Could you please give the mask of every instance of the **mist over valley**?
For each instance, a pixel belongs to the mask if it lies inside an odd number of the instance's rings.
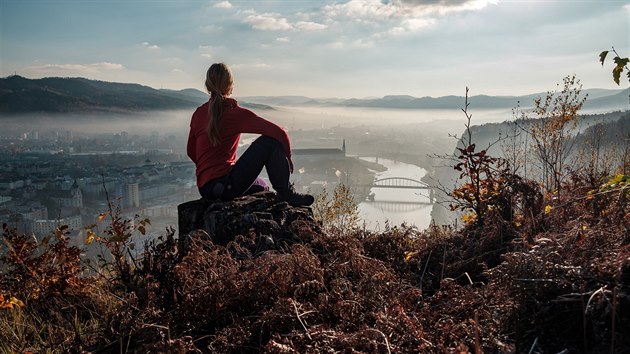
[[[134,84],[122,84],[75,78],[51,78],[34,80],[14,76],[0,79],[0,118],[3,128],[0,138],[4,143],[0,155],[8,168],[0,177],[9,185],[22,178],[27,185],[36,179],[42,194],[53,188],[65,188],[77,180],[84,192],[87,213],[80,218],[86,223],[102,206],[103,193],[99,191],[99,178],[109,177],[115,195],[120,197],[129,213],[147,213],[159,216],[163,226],[177,223],[172,214],[177,203],[199,197],[194,182],[194,167],[186,155],[186,144],[192,112],[209,98],[207,94],[195,89],[174,90],[153,88]],[[429,195],[421,193],[409,200],[392,191],[376,193],[376,204],[366,204],[366,199],[375,197],[372,190],[361,187],[382,176],[408,178],[413,176],[394,176],[382,171],[408,171],[424,183],[455,183],[453,170],[437,157],[452,154],[465,127],[466,118],[462,111],[465,101],[464,96],[428,97],[418,98],[400,95],[366,99],[314,98],[299,96],[255,96],[237,97],[239,104],[287,129],[291,137],[293,150],[343,149],[343,158],[323,155],[316,158],[295,156],[296,172],[291,178],[305,191],[316,192],[342,182],[354,187],[356,198],[366,212],[363,217],[376,220],[381,227],[386,220],[406,221],[425,228],[436,215],[425,204]],[[473,95],[468,98],[476,138],[483,147],[507,131],[503,122],[516,119],[513,108],[519,105],[520,112],[529,112],[536,94],[522,96],[495,96]],[[589,94],[583,113],[613,112],[627,103],[628,90],[583,90]],[[3,193],[17,205],[6,209],[32,208],[39,203],[49,203],[49,216],[61,213],[42,195],[31,205],[15,190],[6,189]],[[588,116],[582,124],[584,130],[593,124],[629,118],[622,114]],[[140,198],[129,204],[129,187],[139,185]],[[394,207],[397,203],[417,203],[422,217],[413,216],[414,207]],[[239,147],[241,153],[256,136],[244,134]],[[35,174],[15,172],[31,170],[42,164],[50,167]],[[22,228],[30,229],[23,220]],[[502,155],[496,148],[493,153]]]

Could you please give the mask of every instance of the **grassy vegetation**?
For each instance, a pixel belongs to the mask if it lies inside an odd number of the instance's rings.
[[[616,175],[597,182],[574,175],[563,197],[547,209],[542,203],[534,216],[520,218],[519,225],[488,216],[484,224],[470,223],[460,231],[436,226],[422,231],[404,226],[392,227],[379,234],[360,229],[338,230],[330,224],[324,232],[316,220],[295,220],[291,226],[299,242],[255,253],[246,250],[259,249],[242,235],[226,246],[215,245],[201,233],[192,234],[190,252],[181,254],[171,233],[151,246],[142,259],[130,263],[129,280],[121,278],[118,266],[88,277],[81,275],[83,267],[77,249],[67,246],[67,239],[61,229],[45,243],[4,230],[4,239],[10,250],[1,259],[7,268],[0,278],[4,303],[0,312],[0,349],[4,352],[260,352],[495,352],[557,352],[566,349],[572,352],[621,352],[630,349],[630,290],[630,216],[629,212],[630,184],[628,176]]]

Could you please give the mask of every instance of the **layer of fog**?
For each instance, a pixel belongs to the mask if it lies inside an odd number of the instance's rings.
[[[460,131],[465,121],[465,117],[460,109],[400,109],[345,107],[278,107],[273,111],[266,111],[270,116],[275,118],[290,130],[305,130],[338,127],[366,126],[371,127],[385,127],[423,124],[429,126],[435,126],[454,133]],[[490,122],[502,121],[510,118],[511,112],[502,110],[483,110],[475,113],[475,124],[482,124]]]
[[[460,136],[465,128],[466,118],[461,109],[400,109],[341,107],[299,107],[277,106],[273,109],[265,109],[253,110],[260,116],[276,123],[291,132],[304,131],[339,131],[344,130],[392,132],[416,133],[418,139],[445,140],[454,135]],[[156,111],[128,114],[101,113],[97,114],[48,114],[12,116],[2,116],[3,130],[0,135],[18,137],[30,131],[36,131],[42,133],[53,131],[61,132],[71,131],[77,136],[91,137],[126,132],[131,136],[136,135],[146,136],[151,135],[165,136],[174,135],[183,149],[189,130],[189,126],[193,110]],[[469,108],[469,112],[472,116],[472,125],[480,125],[488,123],[496,123],[514,119],[513,111],[504,109],[483,110],[474,108],[474,101]],[[305,146],[298,139],[293,141],[296,148],[311,147]],[[440,144],[439,148],[451,150],[455,144],[448,142],[449,147]],[[436,151],[415,151],[420,154],[432,153]],[[583,114],[596,112],[582,112]]]
[[[121,114],[111,113],[91,113],[87,114],[67,113],[54,113],[30,115],[3,116],[1,120],[4,128],[0,136],[19,136],[24,133],[33,132],[46,133],[71,131],[76,136],[95,137],[126,132],[129,136],[138,135],[145,136],[157,134],[161,136],[174,135],[179,138],[187,135],[191,116],[191,112],[182,110],[175,110],[171,111],[157,111]]]
[[[431,109],[401,109],[322,107],[278,107],[272,110],[254,110],[258,115],[276,123],[289,131],[362,127],[388,129],[397,127],[414,126],[426,133],[439,133],[445,136],[449,134],[458,134],[464,129],[465,117],[461,110]],[[49,114],[10,116],[2,117],[4,132],[23,133],[30,131],[44,132],[49,131],[71,131],[82,135],[93,136],[126,132],[131,135],[150,135],[156,133],[161,136],[174,135],[178,138],[185,138],[188,134],[192,110],[175,110],[171,111],[157,111],[127,114],[111,114],[107,113],[87,114]],[[486,123],[503,121],[511,118],[511,112],[503,110],[487,110],[473,112],[473,124],[478,125]]]

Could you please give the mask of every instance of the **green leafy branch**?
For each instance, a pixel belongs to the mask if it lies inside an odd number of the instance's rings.
[[[616,55],[613,59],[615,66],[612,71],[613,75],[613,80],[620,86],[620,82],[621,74],[625,71],[630,83],[630,70],[628,67],[630,60],[628,57],[622,58],[616,51],[614,47],[612,47],[612,52]],[[607,51],[602,51],[599,55],[600,61],[603,67],[606,58],[610,51],[606,50]]]

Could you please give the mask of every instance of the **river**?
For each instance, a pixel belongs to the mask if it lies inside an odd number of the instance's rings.
[[[359,214],[368,229],[376,231],[383,230],[387,221],[391,227],[403,223],[416,226],[420,229],[426,229],[431,221],[432,204],[429,204],[428,190],[399,189],[387,188],[372,188],[370,192],[374,194],[374,201],[364,201],[359,204]],[[382,172],[376,172],[376,179],[394,177],[401,177],[419,180],[426,174],[426,170],[417,166],[387,159],[371,157],[362,157],[361,159],[372,162],[377,162],[388,169]]]

